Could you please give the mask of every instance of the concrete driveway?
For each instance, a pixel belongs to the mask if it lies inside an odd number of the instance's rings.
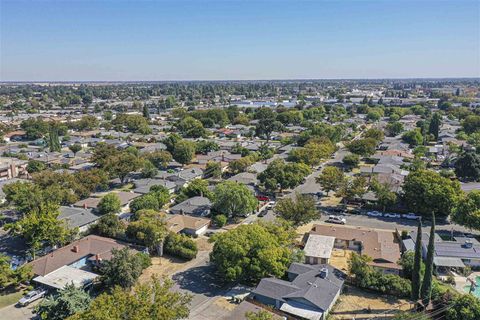
[[[33,309],[36,305],[40,303],[41,300],[38,300],[29,305],[25,307],[18,307],[15,305],[11,305],[4,308],[0,309],[0,319],[11,320],[26,320],[35,319],[37,315],[33,313]]]

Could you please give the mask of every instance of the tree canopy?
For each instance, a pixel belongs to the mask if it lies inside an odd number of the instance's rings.
[[[291,231],[281,227],[270,227],[266,225],[256,223],[248,225],[242,225],[237,228],[224,233],[219,233],[212,238],[214,242],[214,248],[210,255],[210,258],[217,268],[219,274],[225,281],[239,281],[252,284],[256,283],[261,279],[268,276],[282,277],[292,261],[293,251],[291,243],[293,239],[294,235]]]
[[[228,216],[237,217],[246,215],[251,213],[257,208],[258,201],[250,190],[245,185],[231,181],[225,181],[216,186],[214,193],[214,200],[212,208],[217,212],[222,213]]]
[[[460,186],[458,182],[443,177],[434,171],[421,169],[410,173],[405,179],[403,190],[403,200],[406,206],[412,211],[429,217],[434,214],[438,217],[447,217],[453,210],[461,193]]]

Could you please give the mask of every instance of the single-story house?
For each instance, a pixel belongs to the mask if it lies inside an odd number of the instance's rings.
[[[360,227],[321,225],[315,224],[309,234],[315,234],[333,237],[335,238],[334,248],[349,249],[371,257],[373,261],[368,264],[384,273],[400,274],[401,267],[397,263],[401,256],[400,243],[398,239],[397,234],[393,231],[388,230],[372,229]]]
[[[82,232],[86,231],[90,225],[94,224],[101,216],[95,214],[93,209],[88,207],[87,208],[81,207],[80,208],[76,207],[61,206],[59,210],[60,213],[57,219],[66,221],[68,228],[79,228],[79,231]]]
[[[314,265],[319,264],[328,264],[334,247],[335,237],[326,236],[315,234],[309,234],[306,242],[304,248],[305,259],[305,263]]]
[[[194,217],[186,215],[174,215],[167,220],[167,228],[171,231],[177,233],[182,233],[190,235],[195,236],[201,235],[206,232],[211,221],[208,219],[200,217]]]
[[[315,320],[325,320],[329,312],[337,300],[341,292],[343,285],[345,276],[342,272],[327,264],[319,265],[311,265],[296,263],[292,263],[287,271],[288,281],[275,278],[263,278],[251,294],[251,298],[256,301],[276,309],[296,318]]]
[[[200,216],[205,216],[209,215],[212,205],[211,201],[207,197],[197,196],[188,199],[170,208],[170,213],[175,214],[184,214]]]
[[[96,274],[92,272],[92,266],[98,266],[103,261],[111,259],[113,249],[121,249],[126,247],[135,252],[143,251],[144,248],[120,242],[121,241],[94,235],[90,235],[58,249],[29,263],[35,276],[34,281],[57,289],[62,287],[66,284],[73,282],[75,284],[85,284],[86,280],[91,281]]]

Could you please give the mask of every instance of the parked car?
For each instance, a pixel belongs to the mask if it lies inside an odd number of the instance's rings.
[[[267,209],[263,209],[265,210],[260,211],[258,215],[258,217],[263,217],[267,214],[268,210]]]
[[[401,218],[401,215],[400,214],[392,213],[386,213],[385,212],[384,217],[393,218]]]
[[[420,217],[412,213],[407,213],[409,214],[402,214],[402,218],[410,219],[412,220],[416,220],[420,218]]]
[[[270,201],[267,206],[268,209],[272,209],[274,207],[275,203],[275,201]]]
[[[38,289],[29,292],[17,302],[21,306],[25,306],[37,300],[42,298],[46,295],[47,291],[46,289]]]
[[[338,224],[342,224],[342,225],[346,224],[346,219],[341,217],[330,215],[326,221],[326,222]]]
[[[371,211],[367,212],[368,217],[369,216],[376,217],[381,217],[384,215],[381,212],[377,211]]]
[[[256,197],[259,201],[263,201],[266,202],[271,200],[267,197],[265,196],[264,196],[256,196]]]

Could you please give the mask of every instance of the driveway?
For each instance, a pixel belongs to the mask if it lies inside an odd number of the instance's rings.
[[[11,320],[27,320],[34,319],[36,315],[33,312],[33,308],[42,300],[39,300],[25,307],[18,307],[15,305],[11,305],[4,308],[0,309],[0,319]]]

